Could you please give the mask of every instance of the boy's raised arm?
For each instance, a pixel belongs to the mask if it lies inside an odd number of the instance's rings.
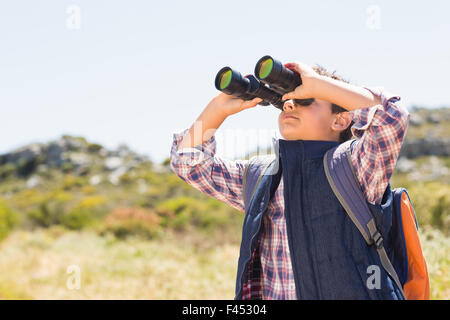
[[[364,88],[380,99],[381,104],[368,108],[354,110],[350,112],[355,123],[352,127],[352,132],[355,137],[359,138],[352,151],[352,161],[362,189],[368,201],[373,204],[380,204],[384,193],[395,168],[406,133],[410,117],[408,110],[400,103],[400,97],[389,93],[381,88]]]
[[[255,107],[263,99],[257,98],[249,101],[245,101],[223,93],[221,93],[212,99],[186,133],[183,138],[179,146],[180,149],[185,148],[192,148],[201,144],[211,138],[226,118],[231,115],[249,108]]]
[[[250,101],[245,101],[222,93],[212,99],[191,127],[179,133],[175,133],[171,151],[170,164],[174,172],[182,179],[186,182],[202,192],[219,200],[241,211],[244,211],[243,199],[241,194],[243,174],[247,160],[230,160],[221,158],[216,155],[216,142],[214,133],[227,117],[242,110],[256,106],[262,99],[256,98]]]

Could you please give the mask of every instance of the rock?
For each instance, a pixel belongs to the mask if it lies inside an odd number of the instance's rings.
[[[39,185],[40,183],[41,182],[39,177],[37,176],[31,176],[26,182],[26,187],[29,189],[33,188]]]
[[[416,113],[411,113],[410,116],[409,124],[413,126],[419,126],[423,124],[424,122],[423,118],[418,114]]]
[[[149,157],[145,155],[141,155],[135,154],[132,159],[136,162],[139,163],[141,163],[145,162],[150,161]]]
[[[46,154],[46,163],[51,166],[61,166],[62,162],[63,162],[62,157],[63,152],[64,150],[61,142],[52,142],[48,147]]]
[[[47,171],[52,167],[60,168],[64,172],[72,172],[77,175],[87,175],[94,167],[94,165],[99,164],[104,166],[105,170],[111,171],[115,171],[124,166],[127,166],[126,170],[134,168],[148,160],[147,156],[137,154],[124,144],[119,145],[116,150],[110,151],[98,144],[88,143],[84,138],[65,135],[59,139],[45,144],[38,143],[34,143],[15,150],[7,154],[0,155],[0,166],[7,164],[15,167],[22,176],[32,175],[40,165],[46,165],[44,170],[42,166],[39,170]],[[126,169],[121,169],[118,173]]]
[[[412,181],[423,181],[427,180],[425,174],[419,171],[415,171],[408,174],[408,179]]]
[[[86,165],[81,165],[83,166],[79,166],[75,169],[74,174],[78,176],[83,176],[88,174],[90,170],[90,166]]]
[[[138,191],[140,194],[144,194],[148,190],[148,186],[145,180],[143,179],[139,179],[138,182]]]
[[[136,168],[139,164],[136,160],[133,160],[129,161],[126,165],[126,166],[128,169],[129,170]]]
[[[109,155],[109,151],[107,149],[103,148],[99,150],[98,154],[102,157],[107,157]]]
[[[123,159],[119,157],[110,157],[106,159],[104,163],[105,169],[112,171],[118,169],[123,163]]]
[[[95,175],[93,176],[89,179],[89,183],[92,185],[97,185],[102,181],[102,177],[99,175]]]
[[[130,150],[130,148],[125,144],[120,144],[116,149],[109,152],[110,156],[123,158],[134,155],[134,152]]]
[[[35,143],[15,150],[10,153],[3,155],[1,158],[0,164],[9,163],[7,162],[17,165],[20,163],[22,164],[31,163],[37,161],[39,157],[43,152],[44,146],[38,143]]]
[[[441,122],[441,121],[440,117],[436,114],[434,113],[430,113],[427,117],[427,122],[436,124]]]
[[[128,171],[128,168],[123,166],[118,168],[114,171],[108,176],[108,180],[111,181],[109,182],[115,185],[118,185],[120,181],[120,177]]]
[[[65,153],[64,156],[65,160],[66,160],[74,164],[75,166],[76,167],[87,166],[91,165],[91,161],[89,156],[85,153],[79,152],[72,152],[68,153]]]
[[[430,180],[434,180],[449,174],[449,169],[435,156],[431,156],[429,159],[428,163],[424,163],[421,168],[422,172],[423,171],[429,172],[430,176],[429,178]]]
[[[443,179],[447,179],[444,177],[450,176],[450,169],[445,166],[445,162],[441,160],[435,156],[430,156],[427,162],[425,162],[418,168],[417,168],[408,174],[408,179],[416,181],[434,181]]]
[[[416,169],[416,165],[415,162],[405,157],[399,157],[396,164],[395,170],[401,173],[405,173],[413,171]]]
[[[439,138],[428,136],[428,137],[417,139],[406,139],[404,142],[400,152],[400,156],[409,158],[413,158],[425,155],[446,156],[450,156],[450,138]]]
[[[130,149],[126,144],[120,144],[117,149],[116,151],[117,151],[118,156],[123,158],[129,156],[129,155],[133,155],[133,153]]]
[[[63,146],[64,151],[80,151],[86,149],[85,151],[87,151],[87,142],[83,139],[85,138],[78,138],[70,136],[65,135],[57,142],[61,144],[62,148]]]
[[[48,170],[48,166],[44,164],[41,164],[37,166],[36,171],[39,173],[46,173]]]

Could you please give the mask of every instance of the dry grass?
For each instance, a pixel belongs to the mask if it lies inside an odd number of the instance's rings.
[[[2,245],[0,253],[0,296],[7,299],[182,299],[234,299],[234,283],[239,247],[233,243],[198,250],[197,240],[187,239],[183,240],[168,234],[164,239],[148,241],[133,239],[118,241],[111,237],[104,238],[90,232],[66,232],[60,235],[53,235],[47,231],[31,232],[14,232]],[[67,268],[72,265],[80,266],[81,274],[80,290],[69,290],[66,283],[73,274],[67,274]]]
[[[69,232],[56,228],[45,230],[32,232],[18,231],[11,234],[0,246],[0,297],[7,299],[233,299],[239,246],[236,234],[232,242],[223,243],[223,239],[229,239],[230,235],[218,233],[209,237],[188,233],[182,236],[167,233],[160,239],[151,240],[131,239],[124,241],[118,241],[111,237],[101,237],[91,231]],[[450,239],[435,230],[424,230],[421,236],[431,278],[431,291],[433,299],[450,299]],[[80,289],[70,290],[67,286],[67,281],[72,275],[67,273],[67,268],[72,265],[80,266],[81,274]]]
[[[430,292],[432,300],[450,300],[450,239],[436,229],[428,228],[424,228],[421,231],[421,239],[422,247],[427,263],[430,280]]]

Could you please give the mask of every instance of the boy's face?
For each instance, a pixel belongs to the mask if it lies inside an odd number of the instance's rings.
[[[339,132],[332,129],[335,128],[333,124],[336,118],[337,114],[332,114],[332,110],[331,103],[323,100],[314,99],[314,102],[308,106],[302,106],[294,104],[293,100],[288,100],[284,102],[283,110],[280,114],[278,120],[279,129],[280,133],[285,140],[315,140],[338,141],[339,137]]]

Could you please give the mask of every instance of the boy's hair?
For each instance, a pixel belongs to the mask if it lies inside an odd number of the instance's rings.
[[[345,82],[345,83],[349,83],[351,82],[345,79],[341,76],[336,74],[336,71],[330,72],[325,68],[323,66],[317,65],[314,67],[312,67],[314,71],[316,71],[319,75],[326,76],[333,79]],[[350,124],[345,130],[341,132],[339,138],[339,142],[342,143],[346,141],[351,139],[353,136],[351,131],[351,127],[352,127],[354,123],[353,119]],[[332,103],[332,113],[335,114],[343,112],[346,112],[347,110],[340,106]]]

